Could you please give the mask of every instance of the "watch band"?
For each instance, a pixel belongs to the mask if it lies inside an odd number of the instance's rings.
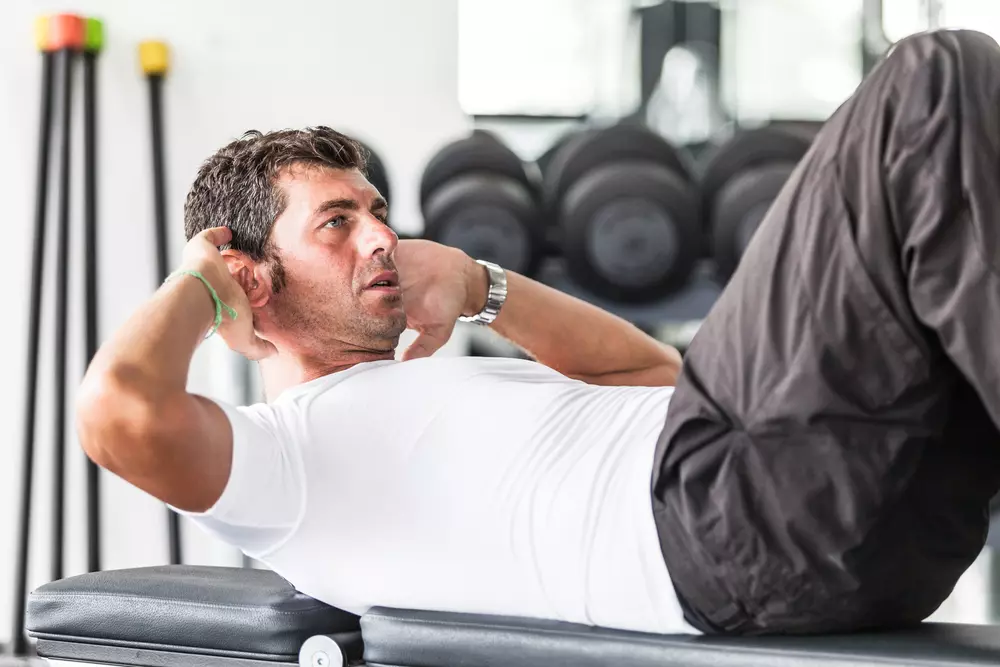
[[[483,309],[474,316],[460,316],[459,321],[472,323],[486,326],[493,323],[505,302],[507,295],[507,281],[505,271],[497,264],[483,260],[476,260],[480,265],[484,266],[488,274],[489,284],[486,303]]]

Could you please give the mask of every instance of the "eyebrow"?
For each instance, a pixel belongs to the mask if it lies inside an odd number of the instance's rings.
[[[355,211],[360,209],[360,205],[356,200],[348,198],[328,200],[321,203],[314,211],[314,216],[320,216],[333,210],[337,209]],[[376,197],[372,202],[370,209],[373,211],[387,208],[387,201],[382,197]]]
[[[328,200],[321,203],[314,212],[315,217],[321,215],[335,209],[354,210],[358,210],[359,206],[357,200],[346,198]]]

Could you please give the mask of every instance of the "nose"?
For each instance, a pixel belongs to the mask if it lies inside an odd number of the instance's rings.
[[[387,225],[371,214],[365,216],[364,221],[359,230],[359,250],[365,256],[374,256],[378,254],[391,255],[398,243],[398,238],[395,232]]]

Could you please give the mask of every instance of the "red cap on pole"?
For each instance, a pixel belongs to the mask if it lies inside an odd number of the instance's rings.
[[[49,17],[48,25],[49,29],[49,37],[48,50],[55,50],[66,49],[81,50],[85,42],[85,22],[82,17],[72,14],[57,14]]]

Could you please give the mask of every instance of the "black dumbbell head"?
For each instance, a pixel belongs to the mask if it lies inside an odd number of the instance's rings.
[[[541,245],[537,203],[522,183],[509,178],[474,172],[469,174],[456,176],[433,191],[425,207],[425,238],[461,249],[473,258],[487,260],[523,275],[531,275],[538,265]]]
[[[704,204],[709,210],[713,207],[715,199],[725,185],[742,171],[775,162],[796,163],[807,153],[811,143],[811,138],[807,133],[785,129],[775,126],[766,126],[759,128],[740,131],[709,154],[701,179],[701,190]]]
[[[435,190],[455,177],[475,173],[490,174],[511,179],[532,190],[537,186],[529,176],[524,164],[519,157],[491,133],[477,129],[468,136],[446,145],[433,156],[425,168],[420,182],[420,203],[422,208],[426,206],[428,198]]]
[[[586,130],[582,130],[578,128],[567,132],[561,135],[536,159],[535,163],[541,176],[543,181],[547,179],[553,160],[562,150],[568,142],[574,139]]]
[[[543,239],[535,185],[521,160],[492,134],[477,130],[469,136],[445,146],[428,164],[421,182],[421,203],[425,221],[424,237],[460,249],[475,258],[487,260],[524,275],[531,275],[539,263]]]
[[[391,190],[385,165],[380,156],[368,143],[361,143],[365,150],[367,158],[367,166],[366,173],[367,179],[379,192],[384,199],[391,205]]]
[[[734,272],[754,233],[795,168],[795,164],[791,162],[774,162],[763,166],[746,169],[726,183],[718,194],[711,214],[712,222],[713,252],[719,278],[724,282],[728,281]]]
[[[621,123],[606,128],[585,130],[567,140],[551,159],[547,166],[543,189],[543,199],[547,210],[551,212],[557,211],[563,198],[572,186],[592,170],[615,161],[641,161],[660,166],[672,172],[682,180],[690,180],[690,175],[686,164],[674,147],[653,131],[640,125],[628,123]]]
[[[563,250],[570,271],[576,281],[596,294],[616,301],[633,303],[656,300],[680,288],[686,283],[697,260],[701,225],[697,190],[673,170],[643,161],[621,161],[609,163],[591,170],[571,187],[563,199],[560,214]]]

